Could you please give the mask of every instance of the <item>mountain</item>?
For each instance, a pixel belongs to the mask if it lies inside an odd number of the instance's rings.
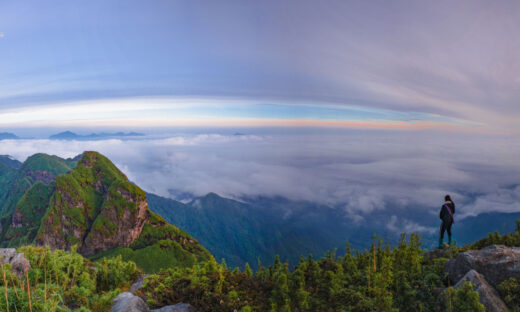
[[[17,169],[21,167],[22,163],[12,157],[8,155],[0,155],[0,166],[6,166],[13,169]],[[2,169],[0,169],[0,172],[2,172]]]
[[[301,255],[313,254],[319,256],[334,248],[344,250],[345,242],[350,241],[352,245],[360,248],[366,246],[365,242],[369,242],[373,231],[358,226],[349,221],[337,210],[307,202],[295,202],[282,198],[265,198],[261,197],[242,202],[221,197],[211,192],[186,204],[170,199],[163,198],[152,194],[148,194],[149,205],[151,210],[161,215],[169,222],[186,230],[198,240],[218,259],[224,258],[230,266],[243,266],[247,262],[253,267],[257,267],[257,260],[260,259],[262,263],[271,263],[277,254],[283,259],[289,260],[292,264],[296,263]]]
[[[126,133],[122,132],[110,133],[94,133],[87,135],[79,135],[70,131],[67,131],[52,135],[48,138],[54,140],[98,140],[103,139],[116,138],[135,137],[144,136],[144,134],[133,132]]]
[[[189,235],[176,227],[167,223],[163,218],[149,210],[146,195],[138,186],[129,182],[127,178],[110,160],[97,152],[84,152],[79,160],[71,159],[67,160],[43,154],[37,154],[28,158],[18,170],[14,171],[9,194],[4,207],[5,216],[1,220],[0,244],[3,246],[16,247],[27,244],[45,245],[55,249],[70,249],[77,248],[78,252],[93,259],[121,255],[124,260],[132,260],[147,272],[154,272],[160,269],[175,266],[188,266],[212,258],[211,254]]]
[[[148,193],[149,205],[151,210],[163,216],[167,221],[188,231],[218,259],[224,258],[231,267],[238,266],[243,267],[247,261],[255,269],[259,258],[262,263],[271,263],[277,255],[293,264],[297,263],[301,255],[312,254],[319,257],[336,248],[342,254],[346,241],[354,249],[367,249],[372,243],[372,238],[375,234],[389,244],[397,244],[401,232],[415,230],[409,224],[419,224],[426,230],[421,233],[424,248],[431,249],[438,245],[438,216],[418,214],[412,210],[397,207],[383,211],[378,211],[366,216],[364,222],[354,222],[349,219],[338,209],[303,201],[293,201],[279,197],[262,197],[248,198],[238,201],[221,197],[211,192],[205,196],[197,198],[187,204]],[[453,228],[453,235],[458,244],[467,244],[497,229],[503,233],[513,231],[515,227],[515,220],[520,219],[520,213],[489,213],[457,221]],[[395,220],[393,227],[389,227],[390,220]]]
[[[2,133],[0,133],[0,140],[14,140],[19,139],[19,137],[12,133],[4,132]]]
[[[13,212],[15,206],[25,193],[30,189],[32,185],[38,182],[48,184],[54,180],[59,175],[71,171],[75,164],[75,160],[66,160],[58,157],[45,154],[36,154],[28,158],[19,168],[15,168],[19,164],[14,162],[14,167],[11,166],[2,176],[2,181],[0,181],[0,217]]]

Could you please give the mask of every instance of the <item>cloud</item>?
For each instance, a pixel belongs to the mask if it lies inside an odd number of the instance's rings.
[[[507,213],[516,212],[520,212],[520,185],[515,187],[509,188],[500,188],[490,193],[477,196],[474,202],[469,205],[462,216],[462,217],[471,216],[475,216],[482,213],[497,211]]]
[[[3,140],[0,145],[0,154],[9,154],[22,161],[33,153],[44,152],[70,158],[86,150],[97,150],[110,158],[135,182],[147,191],[164,196],[172,196],[172,190],[179,194],[186,193],[202,195],[212,192],[235,198],[246,196],[283,196],[291,199],[312,201],[345,210],[346,216],[354,216],[359,223],[372,212],[402,208],[413,209],[419,213],[436,213],[445,194],[451,194],[457,205],[457,213],[462,217],[490,211],[519,211],[519,190],[518,186],[520,148],[515,138],[474,136],[432,131],[415,133],[403,132],[357,132],[353,131],[323,132],[308,129],[306,133],[280,133],[237,135],[226,135],[217,133],[174,135],[163,138],[149,137],[137,140],[69,141],[31,140]]]
[[[396,234],[405,233],[422,233],[431,234],[435,233],[438,229],[431,227],[427,227],[406,219],[400,218],[399,219],[396,215],[392,215],[389,222],[387,224],[387,229]]]

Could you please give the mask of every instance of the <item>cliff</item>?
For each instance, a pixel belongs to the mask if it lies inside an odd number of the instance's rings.
[[[25,190],[10,214],[3,218],[2,237],[2,246],[16,247],[32,243],[48,246],[52,249],[70,250],[74,245],[83,256],[94,257],[122,255],[124,259],[133,260],[139,265],[143,265],[146,271],[153,271],[175,264],[190,265],[199,261],[212,258],[210,254],[186,233],[167,223],[159,216],[150,212],[145,192],[135,185],[106,157],[96,152],[84,152],[73,169],[69,167],[62,167],[57,170],[34,170],[34,168],[56,168],[56,166],[43,166],[40,161],[39,167],[34,165],[34,158],[24,164],[16,176],[23,176],[27,183],[20,191]],[[152,250],[156,253],[156,263],[149,264],[145,254]],[[36,159],[57,160],[39,155]]]

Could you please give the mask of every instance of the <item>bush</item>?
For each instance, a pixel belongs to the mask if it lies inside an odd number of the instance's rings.
[[[478,292],[474,290],[474,285],[470,282],[465,282],[457,291],[452,287],[448,288],[446,295],[446,312],[485,312],[485,307],[481,304],[479,300],[479,296]]]

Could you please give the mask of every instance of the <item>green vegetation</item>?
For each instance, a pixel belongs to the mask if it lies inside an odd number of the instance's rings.
[[[49,245],[54,248],[69,249],[76,245],[80,253],[91,256],[95,259],[107,258],[115,259],[119,256],[125,260],[132,260],[147,272],[156,272],[161,269],[177,266],[189,266],[212,258],[211,254],[201,246],[188,234],[169,224],[160,216],[149,211],[146,205],[146,194],[137,186],[129,182],[126,176],[107,158],[97,152],[84,152],[81,158],[64,160],[54,156],[39,154],[30,157],[18,170],[7,166],[7,174],[25,177],[19,180],[14,181],[10,189],[22,194],[13,210],[0,219],[0,242],[3,247],[18,247],[29,244]],[[125,240],[134,233],[137,224],[142,226],[142,232],[133,242]],[[10,197],[8,202],[15,201],[16,197]],[[72,171],[69,165],[75,167]]]
[[[485,307],[479,301],[479,296],[477,292],[473,290],[473,286],[470,282],[466,282],[457,290],[451,287],[448,288],[445,301],[445,308],[447,312],[462,311],[466,311],[485,312]]]
[[[16,221],[13,221],[12,215],[9,215],[9,219],[16,227],[9,226],[3,227],[2,236],[3,245],[10,247],[14,247],[29,244],[33,242],[40,226],[41,220],[46,211],[47,211],[50,199],[54,190],[54,184],[53,182],[47,185],[41,182],[36,182],[25,194],[18,203],[15,209],[14,216]]]
[[[520,312],[520,280],[515,278],[511,278],[504,281],[498,286],[498,290],[500,294],[504,301],[511,310],[511,312]]]
[[[520,246],[520,220],[516,220],[516,231],[512,233],[508,234],[501,235],[496,231],[493,233],[489,233],[487,238],[482,239],[472,244],[465,247],[464,250],[477,249],[481,249],[485,247],[490,245],[497,244],[509,246]]]
[[[189,302],[201,310],[222,311],[437,311],[484,311],[484,307],[479,301],[479,296],[470,282],[456,290],[449,286],[443,267],[448,258],[425,257],[425,252],[420,248],[421,244],[418,236],[413,234],[408,238],[403,234],[397,247],[393,248],[375,239],[370,249],[363,251],[352,251],[347,244],[345,257],[337,257],[335,253],[330,253],[318,260],[314,260],[312,256],[302,258],[292,271],[287,263],[281,263],[278,257],[273,264],[267,267],[259,265],[260,269],[253,275],[248,265],[242,273],[239,269],[229,270],[225,264],[219,264],[214,261],[208,261],[189,268],[173,268],[162,271],[149,277],[144,287],[139,293],[152,306],[157,307],[178,302]],[[501,283],[498,288],[500,295],[512,311],[516,312],[520,311],[520,281],[512,278]],[[514,239],[520,236],[520,220],[515,233],[503,235],[493,234],[475,244],[481,249],[491,244],[508,242],[512,246],[520,246]],[[443,255],[450,258],[456,257],[458,253],[467,250],[469,246],[462,248],[451,246]]]
[[[12,214],[17,204],[27,191],[38,181],[48,184],[55,179],[59,175],[69,172],[75,167],[75,161],[71,160],[66,160],[58,157],[39,153],[30,157],[18,168],[15,162],[1,162],[5,165],[0,165],[0,199],[0,216],[3,216]]]
[[[472,284],[468,282],[456,290],[449,286],[443,268],[448,258],[426,257],[418,236],[403,234],[397,246],[393,247],[373,238],[372,247],[363,251],[353,251],[347,243],[345,256],[337,256],[335,252],[329,252],[323,258],[315,260],[312,256],[302,257],[292,270],[287,262],[282,263],[278,257],[267,268],[259,263],[259,269],[254,273],[247,264],[244,270],[228,268],[224,261],[219,264],[211,257],[197,260],[192,252],[184,259],[180,253],[174,256],[176,262],[164,263],[164,268],[145,279],[144,287],[136,292],[153,308],[180,302],[188,302],[203,311],[420,311],[455,311],[482,312],[484,308]],[[29,311],[29,301],[33,311],[108,311],[116,295],[127,288],[152,261],[162,262],[165,258],[155,249],[168,248],[168,244],[176,247],[171,250],[183,251],[177,240],[161,240],[161,235],[183,235],[182,231],[174,228],[154,230],[153,226],[164,221],[158,216],[154,216],[146,233],[155,240],[153,245],[138,249],[120,248],[98,255],[94,262],[79,255],[74,245],[71,251],[53,250],[38,247],[26,246],[18,249],[28,257],[32,267],[27,276],[31,291],[30,301],[26,277],[18,277],[10,273],[10,265],[5,265],[8,299],[10,311]],[[520,282],[512,278],[501,283],[498,289],[503,299],[513,312],[520,312]],[[452,246],[444,255],[451,258],[464,249]],[[132,257],[142,261],[143,267],[125,259]],[[0,296],[0,309],[6,311],[6,301]],[[136,241],[137,248],[141,242]]]
[[[395,249],[376,241],[369,250],[353,252],[347,245],[345,257],[338,257],[333,251],[317,261],[312,256],[302,258],[292,271],[287,263],[281,263],[278,257],[270,267],[262,267],[253,275],[249,268],[243,271],[227,269],[226,265],[210,261],[187,268],[171,268],[150,276],[140,293],[151,306],[157,307],[178,302],[189,302],[201,310],[222,311],[411,311],[436,311],[449,297],[440,300],[436,297],[434,288],[445,288],[443,266],[446,259],[429,260],[423,257],[418,236],[412,233],[408,241],[404,234]],[[478,293],[465,289],[451,293],[456,303],[467,297],[476,298],[478,304]],[[480,305],[472,305],[470,309],[452,311],[480,311]]]
[[[183,231],[173,226],[166,223],[163,218],[154,213],[151,213],[150,222],[144,226],[141,235],[133,242],[129,248],[120,247],[97,254],[90,259],[95,260],[105,258],[111,258],[121,256],[124,261],[134,261],[145,273],[154,273],[166,268],[177,267],[191,267],[199,262],[206,261],[212,258],[211,254],[196,242],[193,238]]]
[[[10,264],[4,265],[1,269],[5,276],[0,276],[1,291],[0,306],[0,311],[17,311],[21,312],[30,311],[36,312],[43,311],[78,311],[85,312],[89,311],[96,312],[109,311],[113,300],[117,294],[128,289],[131,284],[140,273],[134,262],[122,262],[121,258],[107,259],[94,263],[76,253],[75,248],[70,251],[57,250],[53,251],[39,247],[26,246],[19,249],[28,259],[31,267],[24,276],[18,276],[12,273]]]

